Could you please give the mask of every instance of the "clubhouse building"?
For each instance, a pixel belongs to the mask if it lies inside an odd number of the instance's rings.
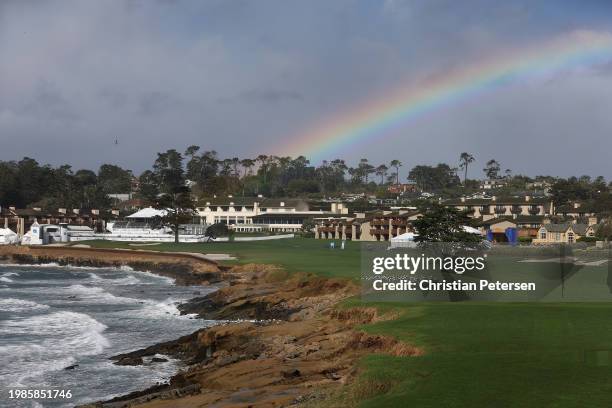
[[[234,197],[230,195],[226,197],[217,197],[201,200],[197,206],[197,213],[202,223],[210,225],[220,223],[225,225],[237,232],[297,232],[301,230],[305,222],[311,219],[325,215],[335,215],[346,214],[349,210],[341,203],[331,203],[331,211],[311,210],[309,205],[305,200],[290,198],[265,198],[261,196],[255,197]]]

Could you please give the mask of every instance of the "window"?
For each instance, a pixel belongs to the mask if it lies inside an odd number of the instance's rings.
[[[542,240],[546,239],[547,235],[546,231],[544,230],[543,229],[540,233],[540,239],[544,239]]]
[[[572,242],[573,244],[575,240],[574,233],[572,232],[568,232],[567,236],[568,238],[568,243],[572,244]]]

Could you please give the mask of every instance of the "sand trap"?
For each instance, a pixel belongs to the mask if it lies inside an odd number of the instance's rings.
[[[238,258],[237,257],[227,254],[204,254],[205,257],[212,260],[235,260]]]
[[[129,246],[154,246],[159,245],[162,243],[130,243]]]

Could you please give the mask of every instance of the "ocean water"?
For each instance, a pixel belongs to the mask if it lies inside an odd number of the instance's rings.
[[[179,315],[176,304],[196,296],[196,291],[203,295],[215,289],[210,287],[194,287],[176,286],[172,279],[124,268],[95,268],[63,267],[51,264],[38,266],[0,265],[0,407],[66,407],[109,398],[145,388],[166,380],[180,369],[180,362],[172,360],[162,363],[145,362],[143,366],[116,366],[107,358],[117,354],[131,351],[163,341],[172,340],[210,325],[214,322]],[[71,390],[72,399],[9,400],[9,389],[33,389]],[[64,368],[78,363],[78,368],[69,371]]]

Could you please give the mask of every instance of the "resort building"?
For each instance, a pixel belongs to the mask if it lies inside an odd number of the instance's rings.
[[[255,197],[235,197],[229,196],[221,198],[215,197],[211,199],[200,200],[197,210],[201,223],[210,225],[221,223],[238,232],[259,232],[263,231],[278,232],[296,232],[301,230],[304,222],[312,218],[328,214],[345,214],[349,212],[343,203],[332,202],[330,211],[316,210],[311,210],[309,205],[305,200],[290,198],[265,198],[261,196]]]
[[[555,208],[553,202],[549,198],[543,197],[533,197],[529,196],[519,197],[498,198],[495,196],[488,198],[471,199],[463,197],[459,199],[448,200],[444,202],[445,205],[454,207],[460,210],[467,210],[474,218],[481,218],[486,221],[493,218],[505,216],[524,215],[522,216],[533,215],[544,216],[554,214]]]
[[[96,209],[72,209],[60,208],[53,210],[48,210],[38,207],[22,209],[18,209],[14,207],[4,207],[0,209],[0,225],[13,230],[20,236],[24,235],[34,223],[59,225],[61,224],[87,226],[96,231],[104,232],[107,221],[115,219],[119,216],[118,210],[104,211]]]
[[[405,233],[413,231],[412,222],[422,215],[417,211],[405,210],[399,210],[397,211],[380,211],[368,213],[356,213],[351,215],[339,216],[334,216],[315,218],[315,238],[320,239],[338,239],[358,241],[387,241]]]
[[[555,224],[552,223],[544,224],[538,230],[537,236],[532,242],[535,244],[573,244],[583,237],[594,237],[597,229],[597,219],[594,217],[589,217],[587,224],[581,223],[574,223],[570,222]]]

